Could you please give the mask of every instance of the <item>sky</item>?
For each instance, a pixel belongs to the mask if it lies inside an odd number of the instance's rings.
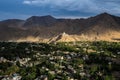
[[[11,19],[15,18],[18,19],[26,19],[31,16],[40,16],[49,15],[53,16],[57,18],[84,18],[97,15],[98,14],[105,12],[115,15],[120,16],[120,0],[0,0],[0,20]]]

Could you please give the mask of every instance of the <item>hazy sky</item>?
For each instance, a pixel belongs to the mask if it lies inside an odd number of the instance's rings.
[[[108,12],[108,13],[120,16],[120,0],[0,0],[0,20],[15,18],[25,19],[29,17],[34,15],[38,16],[47,15],[51,15],[55,17],[77,18],[93,16],[97,14],[103,13],[104,12]]]

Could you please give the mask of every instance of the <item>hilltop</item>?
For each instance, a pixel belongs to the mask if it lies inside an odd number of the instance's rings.
[[[120,38],[120,18],[119,16],[115,16],[108,13],[103,13],[92,17],[90,17],[86,19],[57,19],[51,16],[52,15],[42,16],[33,16],[25,20],[14,19],[10,19],[2,21],[0,21],[0,41],[19,41],[17,40],[24,41],[31,41],[31,37],[33,42],[43,41],[43,43],[45,38],[45,41],[49,41],[53,39],[53,41],[70,41],[87,40],[91,40],[89,41],[97,40],[114,41],[119,40]],[[55,40],[64,32],[68,35],[62,35],[62,38],[59,40]],[[22,40],[23,39],[25,40]]]

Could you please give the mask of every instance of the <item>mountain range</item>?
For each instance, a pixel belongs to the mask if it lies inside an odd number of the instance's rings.
[[[103,13],[92,17],[87,18],[73,19],[57,19],[49,15],[45,16],[33,16],[25,20],[15,19],[10,19],[2,21],[0,21],[0,41],[35,41],[33,42],[40,41],[44,42],[49,41],[51,42],[56,41],[88,41],[86,40],[90,41],[97,40],[114,41],[119,41],[120,39],[120,18],[119,16],[115,16],[107,13]],[[64,35],[67,39],[65,40]],[[65,36],[66,34],[67,36],[67,37]]]

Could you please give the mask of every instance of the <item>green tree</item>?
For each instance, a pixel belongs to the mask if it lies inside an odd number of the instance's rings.
[[[14,65],[10,67],[6,70],[6,72],[5,73],[9,75],[13,74],[19,71],[19,67],[15,65]]]

